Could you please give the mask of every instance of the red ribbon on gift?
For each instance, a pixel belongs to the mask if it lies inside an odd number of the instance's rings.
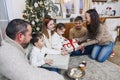
[[[69,47],[70,44],[72,46],[74,51],[75,51],[75,46],[72,44],[74,43],[72,39],[71,40],[70,38],[69,43],[62,45],[65,46]]]
[[[63,45],[63,46],[67,46],[69,48],[71,46],[68,46],[72,44],[68,43]]]
[[[72,46],[74,51],[75,51],[75,47],[74,47],[72,39],[69,40],[69,41]]]

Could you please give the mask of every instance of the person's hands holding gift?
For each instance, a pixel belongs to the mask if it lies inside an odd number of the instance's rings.
[[[68,51],[69,50],[67,50],[63,47],[61,50],[61,54],[64,55],[68,55],[69,54]]]

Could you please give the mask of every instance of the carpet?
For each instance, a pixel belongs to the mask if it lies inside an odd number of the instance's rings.
[[[98,62],[89,58],[89,57],[85,55],[86,56],[78,56],[70,57],[69,66],[70,68],[75,67],[77,67],[82,61],[86,61],[87,63],[86,70],[85,71],[85,75],[82,80],[120,80],[120,66],[117,65],[107,60],[105,62],[101,63]],[[62,70],[61,73],[65,78],[67,80],[72,80],[74,79],[70,79],[67,75],[66,77],[66,70]],[[6,80],[8,79],[2,78],[0,78],[0,80]]]
[[[120,80],[120,66],[117,65],[107,60],[105,62],[101,63],[91,59],[87,56],[75,56],[70,58],[69,67],[72,68],[70,67],[75,67],[79,65],[82,61],[86,61],[87,63],[85,74],[84,78],[81,80]],[[74,80],[72,79],[71,79],[67,77],[66,78],[65,71],[64,69],[63,71],[61,71],[66,80]]]

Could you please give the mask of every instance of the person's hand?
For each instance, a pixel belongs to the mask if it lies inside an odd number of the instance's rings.
[[[65,49],[62,49],[61,52],[62,55],[67,55],[68,53],[69,52]]]
[[[88,39],[86,40],[87,42],[91,40],[92,39]]]
[[[79,42],[79,38],[73,38],[77,41],[75,42]]]
[[[51,59],[45,59],[45,63],[50,65],[53,64],[53,60]]]
[[[61,50],[61,54],[64,55],[68,55],[68,51],[66,50]]]
[[[82,52],[83,54],[85,50],[85,49],[82,43],[80,46],[79,44],[79,48]]]

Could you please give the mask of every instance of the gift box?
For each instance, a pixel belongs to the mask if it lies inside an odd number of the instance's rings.
[[[79,47],[78,43],[75,39],[72,39],[64,41],[63,46],[68,52],[70,52],[74,51]]]

